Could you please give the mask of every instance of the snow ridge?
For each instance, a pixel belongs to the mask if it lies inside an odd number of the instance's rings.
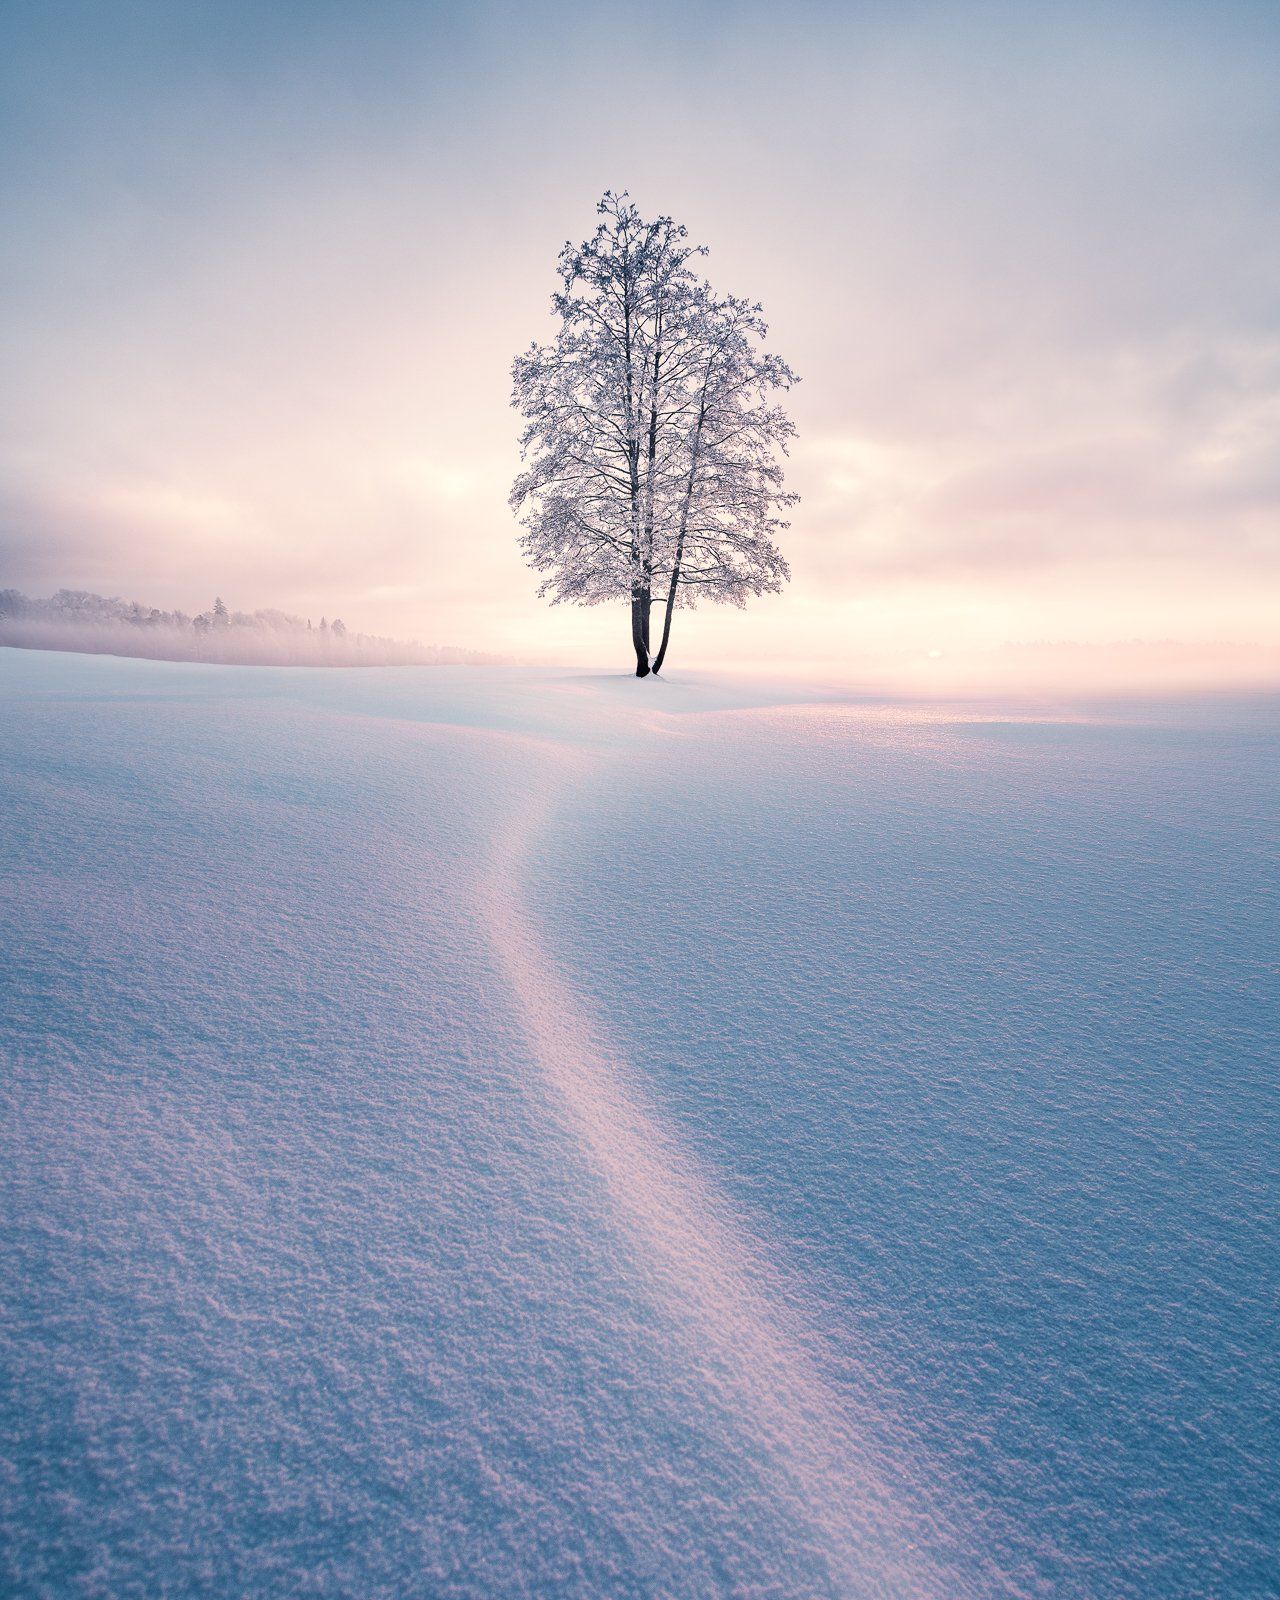
[[[527,1033],[529,1047],[573,1134],[606,1184],[623,1227],[633,1236],[649,1290],[683,1325],[689,1358],[728,1412],[751,1419],[796,1519],[812,1528],[824,1548],[834,1594],[945,1597],[961,1591],[920,1550],[929,1533],[895,1495],[870,1440],[873,1418],[855,1419],[811,1358],[812,1331],[796,1327],[794,1308],[784,1305],[771,1265],[643,1094],[628,1066],[600,1037],[597,1025],[558,971],[527,904],[523,880],[532,842],[549,823],[560,786],[583,757],[565,746],[544,746],[553,753],[510,811],[478,893],[482,916]]]

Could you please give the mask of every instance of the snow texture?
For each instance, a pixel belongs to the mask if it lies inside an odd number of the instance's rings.
[[[1279,1591],[1277,1460],[1277,704],[1264,698],[1064,709],[868,704],[709,680],[683,684],[499,669],[244,669],[0,651],[0,1054],[1,1060],[0,1591],[17,1596],[1267,1596]]]

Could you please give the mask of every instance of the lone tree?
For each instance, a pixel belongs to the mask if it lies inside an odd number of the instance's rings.
[[[534,344],[513,363],[513,404],[526,417],[520,445],[525,466],[512,488],[511,502],[523,525],[522,547],[552,603],[595,604],[620,599],[629,604],[637,677],[659,671],[667,654],[674,610],[707,599],[743,606],[748,596],[780,590],[790,573],[774,537],[789,524],[779,515],[798,498],[785,492],[778,452],[784,453],[795,428],[773,396],[798,381],[786,363],[761,348],[767,331],[759,304],[716,294],[691,265],[705,251],[688,245],[686,230],[665,216],[646,223],[624,195],[609,192],[596,207],[601,220],[592,238],[578,247],[566,244],[558,262],[562,286],[552,299],[560,327],[549,345]],[[661,605],[662,629],[657,654],[651,656],[651,612]]]

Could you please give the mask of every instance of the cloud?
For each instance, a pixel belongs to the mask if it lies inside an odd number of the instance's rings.
[[[1262,342],[1256,346],[1220,345],[1200,352],[1124,351],[1106,355],[1059,353],[1047,374],[1010,369],[957,403],[950,425],[855,436],[817,436],[797,450],[798,476],[807,490],[804,534],[813,542],[837,540],[851,583],[879,573],[1008,572],[1072,562],[1204,560],[1274,577],[1280,555],[1280,345]]]

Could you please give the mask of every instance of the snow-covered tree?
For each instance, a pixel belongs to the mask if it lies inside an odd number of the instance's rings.
[[[742,605],[748,595],[777,589],[789,574],[772,536],[785,525],[776,512],[790,504],[774,454],[794,431],[769,394],[796,381],[786,364],[757,348],[766,331],[757,305],[715,295],[689,265],[702,251],[686,244],[687,231],[665,216],[646,223],[624,195],[605,194],[597,209],[601,220],[592,238],[580,246],[565,245],[558,264],[563,287],[552,299],[559,326],[551,344],[533,346],[515,361],[513,403],[526,417],[521,442],[525,464],[510,497],[525,529],[521,545],[552,601],[594,604],[622,598],[629,603],[637,676],[650,672],[650,615],[655,599],[664,606],[663,640],[653,670],[665,659],[674,608],[704,598]]]

